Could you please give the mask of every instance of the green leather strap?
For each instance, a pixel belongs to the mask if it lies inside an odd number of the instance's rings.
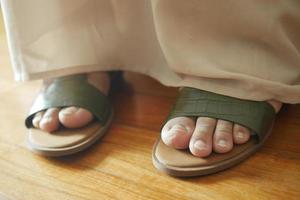
[[[260,102],[247,100],[243,100],[213,93],[196,89],[186,87],[181,90],[178,98],[172,110],[167,119],[168,120],[173,118],[182,116],[197,117],[208,117],[230,121],[247,127],[257,134],[258,138],[262,138],[268,131],[275,118],[276,112],[272,106],[265,102]]]
[[[25,121],[26,127],[32,127],[32,119],[35,113],[49,108],[56,107],[60,107],[75,106],[87,109],[88,110],[93,113],[96,118],[100,123],[104,124],[107,122],[112,111],[112,107],[109,101],[108,97],[103,94],[95,87],[88,83],[86,75],[72,75],[55,79],[45,90],[38,94],[31,108],[28,116]]]

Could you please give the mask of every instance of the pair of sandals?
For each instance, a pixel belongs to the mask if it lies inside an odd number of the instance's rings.
[[[113,118],[113,109],[108,97],[103,94],[96,88],[87,82],[87,75],[72,75],[56,79],[37,96],[25,121],[26,126],[30,129],[28,139],[29,148],[37,153],[48,156],[62,156],[69,155],[84,150],[103,136],[106,132]],[[161,138],[158,139],[153,148],[152,156],[153,164],[160,170],[172,176],[184,177],[205,175],[221,171],[239,163],[257,151],[263,144],[270,134],[276,113],[273,107],[265,102],[248,101],[212,93],[196,89],[186,87],[181,89],[177,100],[173,108],[166,121],[176,117],[186,116],[189,117],[208,117],[230,121],[248,127],[252,132],[252,136],[248,142],[244,144],[235,146],[229,153],[223,154],[212,153],[211,155],[205,158],[199,158],[194,156],[187,150],[177,150],[166,145],[162,142]],[[77,129],[67,129],[62,127],[57,131],[53,133],[47,133],[33,127],[32,120],[35,114],[40,111],[53,107],[67,107],[70,106],[75,106],[84,108],[92,112],[95,117],[94,121],[85,127]],[[121,75],[118,73],[112,73],[112,80],[119,80]]]

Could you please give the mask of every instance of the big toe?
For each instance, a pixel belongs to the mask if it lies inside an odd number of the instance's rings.
[[[64,127],[69,128],[78,128],[82,127],[86,125],[93,120],[93,115],[87,110],[82,108],[74,107],[65,107],[67,108],[63,108],[59,113],[59,120]]]
[[[195,123],[193,119],[186,117],[178,117],[170,120],[165,124],[162,130],[161,135],[162,141],[167,145],[172,147],[176,149],[184,149],[188,148],[190,139],[194,130],[195,126]]]

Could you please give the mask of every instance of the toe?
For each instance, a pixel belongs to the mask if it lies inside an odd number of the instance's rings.
[[[195,123],[193,119],[186,117],[178,117],[170,120],[165,124],[161,132],[161,137],[163,142],[167,145],[177,149],[184,149],[188,148],[190,139],[194,130],[195,126]]]
[[[46,111],[43,111],[36,113],[33,119],[32,118],[32,123],[33,127],[38,128],[40,128],[39,125],[42,118],[45,112]]]
[[[192,154],[198,157],[205,157],[211,154],[212,150],[212,138],[213,134],[216,124],[216,119],[204,117],[199,117],[197,120],[195,129],[191,138],[189,145],[190,150]]]
[[[233,130],[233,124],[230,122],[222,120],[218,120],[217,123],[213,138],[213,148],[214,152],[219,153],[226,153],[230,151],[233,147],[233,138],[232,134]]]
[[[250,130],[247,128],[243,126],[236,124],[234,124],[233,131],[233,140],[235,144],[241,144],[245,143],[249,140],[250,136]]]
[[[57,108],[49,108],[44,114],[41,120],[40,121],[39,126],[41,130],[48,132],[52,132],[58,129],[59,128],[59,124],[58,115],[59,109]]]
[[[82,127],[86,125],[93,120],[93,115],[87,110],[82,108],[74,107],[65,107],[67,108],[63,108],[59,113],[59,121],[67,128],[78,128]]]

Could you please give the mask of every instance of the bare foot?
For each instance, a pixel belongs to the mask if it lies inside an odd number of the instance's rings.
[[[37,113],[34,117],[32,121],[33,126],[47,132],[52,132],[58,129],[61,123],[64,127],[71,128],[78,128],[82,127],[86,125],[93,120],[93,116],[91,112],[85,109],[79,107],[75,107],[71,107],[59,108],[51,108],[41,112]],[[110,78],[107,72],[94,72],[86,75],[90,84],[94,86],[98,89],[106,96],[110,88]],[[46,80],[44,86],[45,88],[53,80]]]
[[[226,121],[205,117],[197,117],[196,123],[192,118],[186,117],[178,117],[168,121],[164,126],[161,133],[161,137],[163,142],[167,145],[177,149],[185,149],[189,148],[192,154],[198,157],[204,157],[209,156],[212,152],[221,153],[226,153],[232,150],[234,144],[244,144],[249,140],[250,136],[250,130],[243,126]],[[280,109],[283,103],[275,101],[268,101],[268,103],[272,105],[276,112],[277,113]]]

